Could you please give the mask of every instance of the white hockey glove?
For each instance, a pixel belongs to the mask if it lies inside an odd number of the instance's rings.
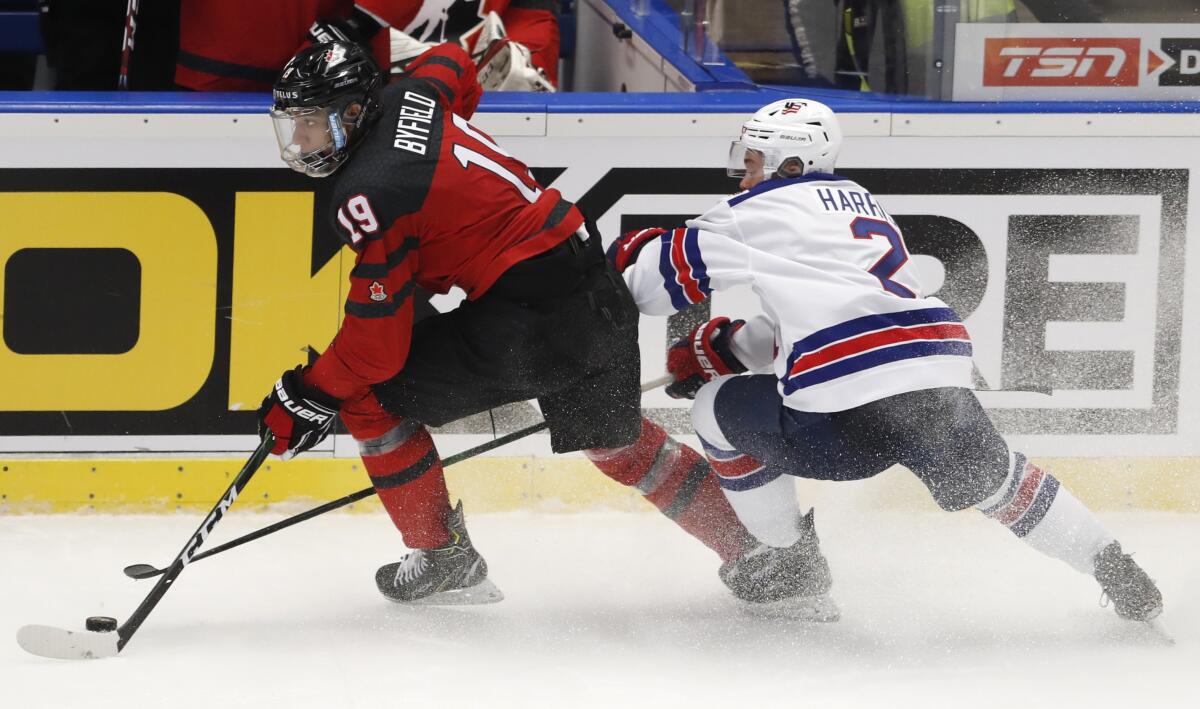
[[[417,39],[395,28],[389,28],[390,40],[390,74],[402,74],[408,63],[413,59],[426,51],[434,45]]]
[[[485,91],[520,91],[553,92],[557,91],[546,77],[543,71],[533,65],[530,50],[522,44],[508,39],[506,29],[499,15],[495,12],[488,12],[485,16],[479,35],[474,44],[475,50],[472,57],[476,64],[479,82]]]
[[[519,91],[552,92],[556,91],[541,69],[533,66],[530,50],[523,45],[508,39],[500,39],[493,42],[488,46],[477,64],[479,82],[485,91]]]

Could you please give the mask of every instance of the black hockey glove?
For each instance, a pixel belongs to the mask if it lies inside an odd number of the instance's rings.
[[[731,321],[723,316],[698,325],[687,337],[676,342],[668,351],[667,370],[676,380],[664,389],[670,397],[692,399],[704,384],[720,375],[741,373],[748,370],[731,351],[732,334],[746,323],[742,320]]]
[[[387,25],[380,24],[379,20],[356,5],[350,15],[345,18],[326,18],[315,21],[308,31],[308,39],[315,44],[336,41],[357,43],[364,47],[369,56],[371,53],[369,44],[376,33]]]
[[[285,461],[319,444],[328,435],[341,404],[321,392],[304,384],[301,366],[294,369],[284,372],[258,410],[260,437],[264,437],[268,430],[274,434],[275,442],[271,452]]]

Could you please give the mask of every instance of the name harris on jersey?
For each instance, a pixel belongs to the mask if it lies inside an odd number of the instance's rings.
[[[426,155],[430,128],[437,103],[434,99],[406,90],[396,125],[393,147],[420,155]]]
[[[822,206],[827,212],[851,212],[861,215],[885,219],[889,222],[893,222],[892,218],[874,201],[870,193],[863,191],[838,188],[817,187],[815,190]]]

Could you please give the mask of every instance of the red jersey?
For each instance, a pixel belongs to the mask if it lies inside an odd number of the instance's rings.
[[[256,0],[180,0],[180,42],[175,79],[180,86],[199,91],[270,91],[281,69],[294,54],[308,44],[308,30],[319,19],[345,19],[357,6],[377,16],[381,6],[393,4],[395,0]],[[390,60],[390,45],[386,32],[377,32],[372,39],[372,55],[385,68]]]
[[[565,240],[583,224],[583,216],[554,189],[541,189],[524,164],[507,153],[483,132],[468,123],[481,93],[472,61],[458,44],[441,44],[415,59],[404,77],[382,90],[378,119],[336,176],[331,207],[334,229],[357,252],[342,326],[331,344],[307,373],[306,382],[337,398],[348,399],[399,373],[407,357],[413,318],[412,293],[416,285],[441,294],[458,285],[473,299],[478,298],[513,264],[546,251]]]
[[[530,48],[534,64],[544,70],[551,81],[556,83],[559,42],[556,0],[357,0],[180,0],[180,45],[175,80],[182,87],[204,91],[269,91],[283,65],[307,43],[309,28],[319,19],[346,19],[356,6],[377,21],[389,24],[432,43],[466,37],[465,45],[471,48],[487,11],[496,11],[504,22],[510,38]],[[371,39],[371,52],[379,65],[386,68],[390,62],[390,40],[386,31],[378,31]]]
[[[557,16],[559,4],[556,0],[382,0],[381,16],[394,27],[422,41],[431,42],[460,41],[472,54],[487,12],[496,12],[504,23],[508,38],[520,43],[530,49],[534,65],[542,69],[552,83],[556,84],[560,37]]]

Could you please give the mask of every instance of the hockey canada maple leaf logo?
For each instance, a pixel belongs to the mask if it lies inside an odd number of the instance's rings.
[[[386,300],[387,294],[383,285],[377,281],[374,281],[369,285],[370,299],[377,302]]]
[[[345,50],[341,45],[336,45],[325,52],[325,60],[328,67],[332,67],[345,61]]]

